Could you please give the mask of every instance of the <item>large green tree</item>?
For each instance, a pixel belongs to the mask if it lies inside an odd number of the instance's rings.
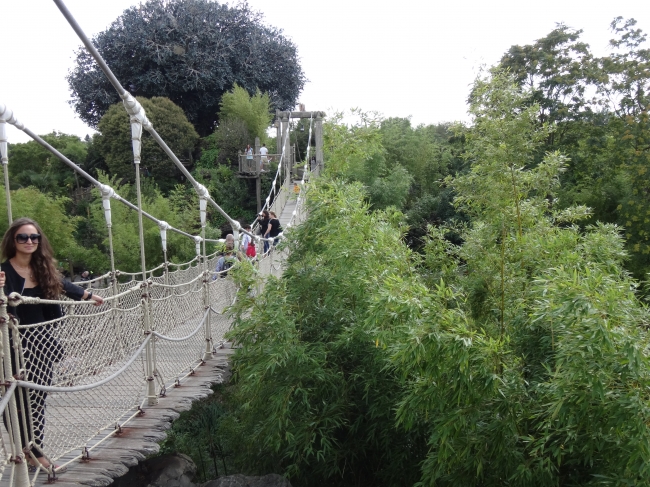
[[[262,15],[251,10],[245,2],[232,6],[207,0],[151,0],[143,4],[128,9],[105,31],[94,37],[93,42],[123,85],[134,94],[147,97],[162,96],[167,97],[180,106],[202,136],[206,136],[214,130],[221,97],[237,83],[252,95],[258,90],[268,93],[274,108],[287,109],[294,105],[306,81],[298,60],[296,46],[277,29],[263,24]],[[110,106],[120,100],[114,90],[89,54],[82,48],[77,54],[76,64],[68,76],[74,106],[81,119],[93,126],[97,125]]]
[[[97,150],[104,159],[111,175],[125,182],[133,182],[135,178],[129,117],[122,104],[118,103],[110,107],[100,122],[98,128],[101,135],[94,138],[93,144],[97,146]],[[181,161],[189,166],[192,161],[192,154],[199,137],[181,109],[167,98],[155,97],[151,99],[138,98],[154,128]],[[146,177],[150,176],[166,194],[181,180],[182,175],[170,158],[147,132],[143,130],[141,160],[141,176]]]
[[[393,278],[375,304],[375,324],[384,330],[383,341],[396,352],[392,359],[402,369],[409,388],[397,411],[398,421],[409,429],[428,424],[430,449],[422,466],[424,484],[441,486],[560,485],[646,485],[650,483],[649,457],[650,431],[647,426],[650,402],[646,328],[638,325],[648,319],[647,310],[634,294],[635,284],[623,269],[623,241],[614,226],[598,225],[583,230],[573,224],[586,216],[586,207],[557,208],[553,203],[565,159],[558,153],[548,153],[540,163],[531,167],[538,146],[543,144],[553,126],[537,124],[538,105],[527,105],[528,91],[521,92],[509,76],[496,71],[476,83],[471,111],[476,120],[468,134],[467,157],[472,161],[471,172],[450,181],[458,194],[455,203],[471,216],[471,224],[463,233],[463,245],[453,249],[433,233],[426,261],[440,278],[430,289]],[[394,336],[401,329],[403,341]]]
[[[614,37],[610,42],[611,53],[601,58],[594,57],[588,45],[580,40],[581,31],[561,25],[532,45],[514,46],[503,56],[500,66],[511,71],[518,85],[528,89],[528,103],[538,103],[538,121],[551,123],[554,127],[543,144],[539,145],[532,164],[540,163],[546,151],[559,150],[568,157],[568,163],[562,175],[562,186],[558,192],[558,204],[565,206],[583,204],[593,208],[592,224],[597,221],[617,223],[625,228],[628,248],[632,256],[627,265],[637,278],[643,278],[650,267],[650,235],[648,197],[650,187],[647,168],[650,155],[650,126],[648,119],[650,84],[650,50],[647,46],[647,35],[637,27],[635,20],[618,17],[610,25]]]
[[[328,120],[325,127],[324,148],[331,173],[346,180],[360,182],[367,188],[367,196],[374,209],[382,209],[393,206],[401,210],[406,202],[411,185],[413,181],[413,177],[405,167],[398,163],[388,164],[386,158],[386,151],[382,144],[382,135],[380,131],[381,120],[377,114],[363,112],[356,110],[351,113],[360,118],[361,123],[354,125],[348,125],[341,123],[342,114],[337,114]]]

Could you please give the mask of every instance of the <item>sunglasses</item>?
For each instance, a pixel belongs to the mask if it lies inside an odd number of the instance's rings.
[[[21,244],[25,244],[29,240],[31,240],[33,244],[34,243],[38,244],[40,242],[41,236],[40,234],[31,234],[19,233],[21,234],[16,234],[15,239],[17,243]]]

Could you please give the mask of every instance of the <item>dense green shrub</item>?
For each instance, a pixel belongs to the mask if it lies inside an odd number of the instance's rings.
[[[648,311],[635,294],[637,285],[624,270],[624,243],[616,226],[603,224],[581,228],[575,224],[590,215],[585,207],[557,208],[554,197],[567,159],[553,152],[534,162],[538,145],[544,142],[552,127],[537,124],[535,107],[506,74],[496,71],[476,81],[471,111],[475,118],[472,129],[465,133],[470,172],[445,182],[456,192],[455,206],[471,218],[466,225],[452,229],[462,233],[462,245],[455,245],[445,238],[445,228],[431,229],[422,260],[417,260],[404,243],[403,215],[393,211],[370,211],[360,186],[326,178],[313,182],[308,194],[309,220],[292,232],[287,245],[291,253],[283,278],[269,280],[261,297],[248,293],[255,275],[250,271],[240,273],[243,286],[235,307],[236,325],[230,336],[241,347],[233,360],[235,379],[231,414],[223,421],[223,430],[238,441],[232,459],[239,471],[284,473],[297,485],[368,485],[487,486],[650,485],[650,368],[647,333]],[[335,171],[345,170],[345,143],[337,145]],[[370,146],[357,143],[350,151],[354,158]]]

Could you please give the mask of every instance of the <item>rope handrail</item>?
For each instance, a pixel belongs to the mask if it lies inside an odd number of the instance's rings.
[[[178,284],[167,284],[155,282],[149,282],[148,286],[155,287],[166,288],[168,289],[188,286],[196,282],[204,277],[204,273],[202,271],[201,273],[189,281]]]
[[[80,306],[94,306],[97,304],[93,301],[89,301],[53,300],[36,297],[24,296],[16,292],[12,292],[7,298],[10,306],[17,306],[23,304],[54,304],[70,306],[71,305]],[[104,298],[104,302],[110,302],[137,291],[142,288],[142,282],[137,286],[135,286],[121,293]]]
[[[56,149],[14,117],[13,112],[5,105],[0,102],[0,118],[25,133],[47,150],[58,158],[76,172],[95,186],[101,192],[110,189],[112,190],[112,197],[132,209],[137,210],[138,207],[121,196],[109,187],[101,183]],[[181,230],[171,226],[168,229],[193,240],[195,237]],[[162,222],[143,210],[142,215],[157,224]]]
[[[55,325],[67,319],[82,318],[87,319],[105,315],[109,314],[115,310],[109,309],[104,310],[97,313],[78,315],[65,315],[60,318],[56,318],[51,320],[36,323],[32,324],[23,324],[25,325],[18,324],[17,327],[20,330],[24,330],[33,329],[50,325]],[[64,301],[69,305],[74,305],[75,301]],[[34,303],[23,303],[26,304],[36,304]]]
[[[152,334],[158,338],[166,341],[177,342],[185,341],[194,336],[201,328],[204,324],[211,309],[208,309],[204,314],[203,318],[197,326],[194,331],[193,331],[188,335],[184,337],[179,338],[166,336],[155,331],[152,331]]]

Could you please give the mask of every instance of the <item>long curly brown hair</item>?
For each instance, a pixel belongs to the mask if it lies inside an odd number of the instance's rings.
[[[25,225],[33,225],[41,236],[40,241],[30,260],[30,266],[34,279],[42,289],[43,297],[47,299],[58,299],[63,289],[61,279],[61,275],[57,268],[57,262],[54,257],[54,252],[47,238],[38,223],[32,219],[23,217],[14,221],[4,235],[0,248],[3,259],[8,260],[12,258],[16,255],[16,249],[15,236],[19,228]]]

